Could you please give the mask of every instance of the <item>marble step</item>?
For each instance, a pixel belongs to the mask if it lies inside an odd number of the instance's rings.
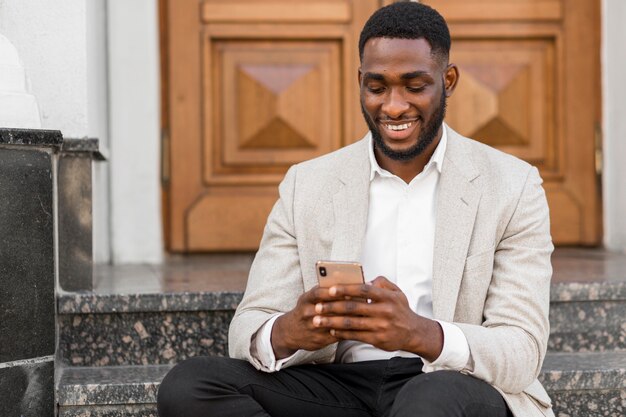
[[[94,367],[69,367],[62,370],[57,388],[57,398],[59,405],[59,417],[80,417],[156,416],[155,401],[159,383],[172,365],[149,365],[144,366]],[[594,417],[598,416],[620,417],[626,412],[626,352],[612,352],[566,353],[548,353],[540,378],[553,400],[556,415],[562,417]]]
[[[58,297],[59,353],[63,362],[72,366],[116,366],[125,365],[172,364],[195,355],[226,355],[228,325],[242,295],[242,291],[196,291],[194,292],[114,294],[84,293],[63,293]],[[550,310],[551,332],[548,350],[562,352],[626,350],[626,283],[621,281],[597,283],[561,283],[553,285]]]

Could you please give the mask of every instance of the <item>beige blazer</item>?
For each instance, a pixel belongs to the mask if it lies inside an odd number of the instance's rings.
[[[549,287],[552,272],[550,258],[553,248],[550,234],[548,206],[537,169],[518,159],[460,135],[448,127],[448,142],[438,188],[433,274],[433,312],[435,318],[456,323],[464,333],[470,346],[471,360],[462,372],[489,382],[501,392],[515,416],[553,416],[550,399],[536,378],[541,368],[547,347],[548,334]],[[314,263],[322,259],[352,261],[360,258],[367,221],[370,167],[366,139],[319,158],[295,165],[289,170],[279,188],[280,197],[269,216],[259,250],[252,265],[245,295],[236,312],[229,331],[230,357],[246,359],[259,369],[260,365],[250,352],[251,342],[257,331],[273,313],[288,311],[294,307],[299,296],[317,284]],[[291,364],[332,362],[337,348],[335,344],[317,351],[299,351]]]

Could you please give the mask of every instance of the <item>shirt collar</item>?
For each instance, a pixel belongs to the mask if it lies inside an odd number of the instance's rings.
[[[440,174],[441,173],[445,152],[447,145],[447,129],[444,123],[442,126],[442,136],[440,141],[429,161],[424,168],[422,172],[426,172],[433,164]],[[370,133],[368,141],[369,142],[368,151],[371,169],[370,174],[370,182],[374,179],[376,174],[383,176],[393,176],[389,172],[381,168],[377,162],[375,157],[373,139]]]

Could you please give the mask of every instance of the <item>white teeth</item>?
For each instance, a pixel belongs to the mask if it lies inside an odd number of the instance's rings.
[[[397,125],[391,125],[387,124],[386,127],[387,129],[395,131],[399,131],[407,129],[413,124],[411,123],[405,123],[407,124]]]

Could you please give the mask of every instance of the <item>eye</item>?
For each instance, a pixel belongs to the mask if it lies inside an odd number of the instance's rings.
[[[368,91],[369,92],[373,94],[380,94],[384,92],[384,87],[380,86],[368,86],[366,87]]]
[[[416,93],[422,92],[426,87],[425,85],[420,85],[422,86],[407,86],[407,89],[409,92]]]

